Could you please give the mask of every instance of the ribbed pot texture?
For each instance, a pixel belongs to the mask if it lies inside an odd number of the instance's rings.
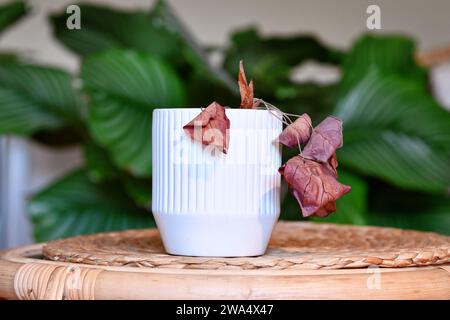
[[[224,154],[216,149],[204,146],[199,141],[193,141],[181,128],[201,112],[199,108],[185,109],[156,109],[153,113],[152,144],[152,210],[166,250],[170,254],[197,256],[251,256],[260,255],[265,252],[272,230],[278,218],[280,210],[280,201],[279,197],[280,179],[278,169],[281,164],[281,154],[277,138],[282,129],[282,122],[267,110],[226,109],[226,114],[231,123],[228,153]]]

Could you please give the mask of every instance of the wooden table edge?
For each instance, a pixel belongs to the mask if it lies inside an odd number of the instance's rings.
[[[67,299],[450,299],[450,264],[424,267],[312,270],[204,270],[99,266],[51,261],[22,256],[37,256],[41,251],[43,243],[6,250],[0,252],[0,297],[10,299],[26,298]],[[63,289],[51,287],[52,281],[43,281],[45,274],[57,274],[58,279],[66,284]]]

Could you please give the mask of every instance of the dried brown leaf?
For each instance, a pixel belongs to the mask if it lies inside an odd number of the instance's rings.
[[[338,182],[333,167],[326,163],[320,163],[303,157],[299,155],[288,160],[286,164],[281,167],[279,171],[283,176],[298,202],[301,208],[304,217],[315,215],[321,217],[327,216],[332,212],[336,210],[336,200],[350,191],[350,187]]]
[[[243,61],[241,60],[239,64],[239,66],[238,83],[240,92],[241,100],[241,108],[245,109],[249,109],[256,108],[256,106],[254,103],[254,94],[253,81],[251,81],[248,85],[244,70]]]
[[[212,145],[220,150],[224,153],[227,153],[229,142],[229,134],[230,122],[225,113],[225,108],[216,102],[213,102],[191,121],[183,127],[184,131],[194,140],[198,141],[205,145]]]
[[[338,175],[337,171],[338,163],[336,153],[334,153],[330,158],[327,163],[330,169],[334,174],[334,175],[337,179]]]
[[[309,141],[302,152],[303,157],[325,163],[331,158],[338,148],[339,148],[343,145],[342,128],[342,121],[334,117],[330,116],[325,119],[316,127],[314,129]]]
[[[305,113],[299,117],[291,124],[287,126],[279,136],[279,142],[288,147],[292,148],[297,147],[301,144],[308,142],[312,130],[312,126],[311,119],[308,114]]]

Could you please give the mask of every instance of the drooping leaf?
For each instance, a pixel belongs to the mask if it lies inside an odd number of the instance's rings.
[[[82,234],[88,234],[106,231],[121,230],[139,228],[146,228],[154,225],[150,212],[137,208],[134,204],[125,194],[120,185],[109,183],[105,185],[92,183],[83,170],[79,170],[58,181],[41,191],[32,198],[28,208],[32,220],[35,239],[39,242]]]
[[[297,200],[292,195],[288,185],[284,179],[282,179],[280,191],[281,207],[280,219],[283,220],[296,221],[301,220],[305,220],[308,218],[303,218],[299,213],[299,205]],[[345,202],[342,206],[344,208],[350,205],[353,201],[352,199],[347,199],[353,197],[353,185],[354,179],[349,179],[346,177],[350,174],[343,173],[342,180],[339,176],[339,181],[344,184],[348,185],[352,187],[352,191],[348,193],[345,197],[340,198],[336,203],[337,211],[336,215],[347,217],[347,211],[348,210],[341,209],[340,203]],[[287,162],[291,158],[298,155],[298,149],[293,149],[283,148],[283,158],[283,162]],[[359,216],[360,213],[353,209],[348,214],[352,215],[352,219],[361,221],[362,218],[353,217],[353,215]],[[325,218],[325,220],[331,219],[336,222],[341,220],[339,216],[334,220],[335,213]],[[328,168],[333,172],[335,177],[337,177],[337,173],[330,165]],[[356,193],[358,193],[359,187],[358,182],[356,185]],[[321,220],[325,217],[318,217],[317,220]],[[343,218],[342,220],[347,220],[347,218]]]
[[[311,119],[308,114],[304,113],[299,117],[291,124],[287,126],[279,136],[279,142],[288,147],[293,148],[305,143],[309,141],[312,129],[312,124]]]
[[[327,163],[329,167],[336,177],[338,177],[337,166],[338,168],[338,162],[336,153],[335,153],[328,159]]]
[[[329,160],[335,153],[338,148],[342,147],[343,143],[342,130],[342,120],[330,116],[323,120],[319,125],[315,127],[308,142],[305,147],[302,153],[303,157],[321,162],[328,162]],[[334,164],[335,157],[332,163]]]
[[[23,135],[37,132],[41,130],[53,130],[69,125],[78,126],[85,117],[86,107],[83,101],[72,85],[73,79],[68,73],[54,68],[17,64],[0,64],[0,133],[7,133]]]
[[[336,202],[336,212],[328,217],[322,218],[313,218],[314,221],[320,222],[357,225],[369,225],[369,220],[367,211],[368,193],[368,187],[367,183],[363,178],[344,170],[340,170],[339,175],[339,179],[341,183],[352,186],[351,192],[347,194]]]
[[[342,121],[333,117],[328,117],[312,130],[311,120],[307,114],[303,114],[295,122],[291,124],[280,134],[279,139],[281,143],[290,146],[299,146],[295,153],[290,155],[290,159],[279,170],[290,189],[300,205],[304,217],[315,215],[319,217],[326,217],[332,212],[336,210],[336,200],[344,194],[350,192],[350,187],[342,184],[337,181],[338,175],[337,169],[338,165],[337,157],[335,152],[337,148],[342,147]],[[293,211],[293,207],[290,201],[284,197],[284,201],[283,210]],[[290,212],[285,214],[281,217],[293,218]],[[301,149],[301,144],[307,144],[299,156],[298,153]]]
[[[0,7],[0,32],[4,31],[7,28],[17,21],[27,13],[27,8],[25,2],[21,1],[12,1],[12,2],[5,4]]]
[[[380,178],[402,188],[412,189],[432,192],[442,192],[450,187],[450,114],[439,106],[421,84],[416,81],[389,74],[385,74],[372,69],[366,76],[339,101],[335,114],[345,122],[345,147],[339,150],[338,157],[345,166],[353,168],[364,174]]]
[[[336,210],[336,200],[349,192],[351,188],[338,182],[334,174],[325,164],[304,158],[300,155],[292,158],[284,165],[280,169],[280,171],[298,202],[301,208],[304,217],[308,217],[314,215],[321,217],[327,216],[332,212]]]
[[[200,114],[183,127],[184,131],[194,140],[198,141],[205,145],[211,145],[220,150],[226,154],[228,149],[229,141],[229,137],[230,121],[226,115],[225,108],[216,102],[212,102],[209,106],[202,110]]]
[[[169,66],[149,55],[130,51],[113,50],[91,56],[84,61],[82,68],[82,77],[86,91],[91,95],[91,107],[89,121],[91,132],[96,141],[110,152],[112,158],[118,166],[125,169],[138,176],[151,176],[151,132],[152,110],[157,107],[179,107],[184,106],[185,96],[183,85],[178,77]]]

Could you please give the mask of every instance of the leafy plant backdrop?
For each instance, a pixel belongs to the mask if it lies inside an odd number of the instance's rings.
[[[56,39],[82,58],[81,69],[78,75],[50,67],[30,64],[18,55],[6,53],[0,55],[0,134],[21,135],[55,148],[78,143],[84,150],[85,165],[36,194],[29,203],[29,213],[33,222],[35,239],[40,241],[80,234],[119,229],[148,227],[154,224],[149,211],[151,203],[151,124],[153,107],[206,106],[212,99],[233,107],[239,104],[236,79],[238,61],[244,58],[249,77],[256,83],[256,95],[291,113],[309,112],[316,123],[329,113],[344,119],[344,148],[339,150],[342,183],[352,185],[352,192],[339,201],[337,212],[323,221],[364,225],[385,225],[436,231],[450,234],[450,114],[438,105],[428,90],[427,71],[415,63],[415,44],[411,38],[400,35],[362,35],[346,53],[329,47],[311,36],[264,37],[253,27],[233,32],[229,47],[211,48],[200,47],[163,0],[158,2],[150,11],[121,11],[89,4],[81,5],[82,25],[81,30],[67,30],[65,11],[49,17]],[[343,75],[336,85],[298,84],[291,79],[293,69],[308,60],[339,67]],[[23,2],[13,2],[0,8],[0,30],[3,30],[28,13]],[[298,206],[283,185],[282,219],[301,219]],[[220,51],[224,58],[221,68],[211,68],[207,58],[211,51]]]

